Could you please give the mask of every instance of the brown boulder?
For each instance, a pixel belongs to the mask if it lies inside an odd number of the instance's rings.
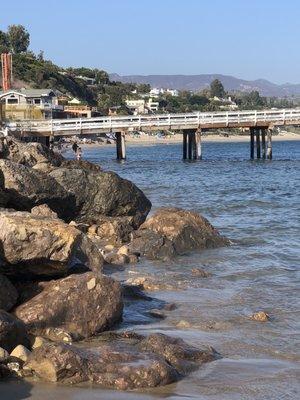
[[[58,218],[58,216],[56,212],[52,211],[50,207],[46,204],[41,204],[41,205],[33,207],[31,210],[31,214],[36,216],[43,217]]]
[[[0,309],[7,311],[10,311],[16,303],[18,298],[18,293],[16,289],[12,284],[4,275],[0,275]]]
[[[29,343],[29,340],[27,334],[26,328],[24,323],[14,316],[10,314],[3,310],[0,310],[0,346],[9,352],[11,352],[17,345],[22,344],[26,347]]]
[[[31,334],[46,336],[55,328],[61,329],[68,334],[74,339],[80,339],[89,337],[108,329],[121,319],[123,307],[122,292],[119,283],[104,275],[89,272],[78,275],[72,275],[66,278],[43,283],[43,290],[27,301],[16,308],[15,313],[26,325]]]
[[[32,275],[50,276],[66,274],[73,266],[86,266],[86,268],[97,271],[101,270],[103,263],[103,258],[98,248],[91,242],[87,236],[80,231],[58,219],[38,217],[26,212],[20,212],[0,211],[0,240],[1,244],[0,257],[4,262],[4,266],[0,267],[1,270],[14,275],[22,275],[28,278]]]
[[[102,240],[104,244],[120,245],[120,244],[128,242],[130,239],[130,234],[133,230],[133,217],[114,217],[100,216],[95,224],[89,229],[89,233],[95,234]]]
[[[0,158],[10,160],[16,163],[24,165],[30,167],[34,167],[38,169],[50,169],[58,166],[63,162],[63,157],[40,143],[25,143],[18,140],[12,137],[0,137]]]
[[[223,246],[229,244],[229,240],[219,234],[219,232],[209,223],[207,219],[194,212],[176,208],[161,208],[145,222],[141,226],[137,231],[133,233],[133,239],[130,246],[133,251],[138,251],[142,254],[150,258],[170,258],[175,255],[181,255],[189,251]]]
[[[58,214],[59,218],[69,221],[73,219],[75,215],[75,200],[73,195],[69,193],[50,176],[46,174],[29,167],[6,160],[0,160],[0,168],[4,176],[5,189],[9,199],[6,205],[8,208],[12,208],[19,211],[29,211],[35,206],[42,204],[46,204],[54,211]]]
[[[97,346],[88,349],[78,348],[73,345],[61,344],[47,344],[34,350],[26,363],[26,368],[32,369],[37,376],[46,381],[72,384],[89,381],[107,387],[125,390],[130,389],[147,388],[166,385],[176,381],[203,362],[214,360],[217,354],[213,349],[199,351],[183,342],[164,335],[152,335],[148,339],[132,333],[127,336],[126,332],[120,335],[112,335],[106,340],[101,340]],[[165,350],[161,347],[167,346]]]

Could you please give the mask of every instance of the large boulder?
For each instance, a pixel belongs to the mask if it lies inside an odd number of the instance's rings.
[[[18,293],[16,289],[8,279],[6,276],[0,274],[0,309],[7,311],[10,311],[16,303],[18,298]]]
[[[132,251],[139,252],[149,258],[154,259],[165,259],[173,257],[175,255],[181,255],[189,251],[211,248],[227,245],[229,244],[229,240],[219,234],[219,232],[209,223],[207,219],[196,213],[178,208],[161,208],[154,213],[138,230],[133,233],[133,239],[130,246]]]
[[[130,235],[133,230],[133,221],[134,217],[114,217],[100,216],[97,221],[97,224],[92,224],[87,232],[91,235],[96,235],[104,244],[119,245],[130,241]]]
[[[4,178],[5,189],[9,197],[7,207],[15,209],[19,211],[29,211],[35,206],[43,204],[47,204],[53,211],[57,213],[58,217],[68,221],[72,220],[75,215],[75,201],[74,196],[66,191],[57,181],[47,174],[41,172],[29,167],[6,160],[0,160],[0,171],[2,171]]]
[[[83,233],[73,226],[67,224],[56,218],[48,218],[36,216],[26,212],[18,212],[1,210],[0,213],[0,259],[4,265],[0,266],[0,272],[4,270],[6,274],[18,275],[28,278],[33,275],[48,276],[59,276],[68,273],[71,268],[78,266],[97,271],[101,270],[103,263],[103,258],[97,246]]]
[[[47,344],[34,350],[26,363],[26,368],[33,370],[36,376],[46,381],[71,384],[89,381],[107,387],[124,390],[146,388],[161,386],[177,381],[183,376],[203,363],[217,359],[217,353],[212,349],[199,350],[190,346],[184,342],[176,340],[164,335],[152,335],[149,339],[133,334],[124,334],[114,338],[100,341],[98,346],[87,349],[79,348],[73,345],[61,344]]]
[[[15,309],[15,313],[26,325],[29,331],[36,335],[47,336],[60,329],[75,340],[89,337],[110,328],[121,319],[123,308],[122,292],[120,284],[109,277],[91,272],[77,275],[72,275],[66,278],[43,283],[43,290]]]
[[[29,346],[29,341],[25,324],[17,318],[3,310],[0,310],[0,346],[9,352],[11,352],[17,345],[21,344],[25,346]]]
[[[99,217],[105,216],[114,217],[132,217],[132,225],[135,229],[144,221],[151,207],[151,203],[139,188],[131,182],[121,178],[116,174],[112,172],[96,171],[90,167],[79,164],[76,169],[76,164],[72,163],[72,168],[58,168],[52,171],[49,175],[53,178],[64,188],[75,196],[78,216],[77,220],[91,225],[97,224]]]
[[[50,170],[55,167],[60,166],[63,160],[64,160],[62,156],[52,151],[52,150],[40,143],[25,143],[18,140],[12,137],[0,137],[0,158],[10,160],[16,163],[42,170]]]

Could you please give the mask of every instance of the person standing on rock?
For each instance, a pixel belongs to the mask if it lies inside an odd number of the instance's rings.
[[[82,151],[81,147],[78,147],[76,153],[76,157],[78,161],[80,161],[82,157]]]
[[[76,142],[74,142],[72,146],[72,149],[75,155],[77,155],[78,146]]]

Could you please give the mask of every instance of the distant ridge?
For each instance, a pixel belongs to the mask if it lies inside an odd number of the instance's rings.
[[[264,79],[260,79],[251,81],[241,79],[226,75],[218,74],[183,75],[135,75],[121,76],[117,74],[110,74],[110,80],[120,81],[124,83],[149,83],[153,87],[196,91],[208,88],[212,80],[219,79],[223,84],[226,90],[233,91],[250,92],[248,91],[257,90],[263,96],[290,97],[300,95],[300,84],[291,84],[287,83],[282,85],[278,85]]]

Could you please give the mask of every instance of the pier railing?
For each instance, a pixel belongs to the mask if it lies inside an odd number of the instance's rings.
[[[60,119],[10,122],[5,125],[12,131],[20,131],[44,135],[49,133],[55,135],[69,135],[85,133],[92,133],[141,130],[154,130],[167,129],[174,130],[181,129],[208,128],[244,127],[263,126],[300,125],[300,108],[295,109],[251,111],[206,112],[185,113],[175,114],[157,114],[133,116],[108,116],[93,118],[82,118]]]

